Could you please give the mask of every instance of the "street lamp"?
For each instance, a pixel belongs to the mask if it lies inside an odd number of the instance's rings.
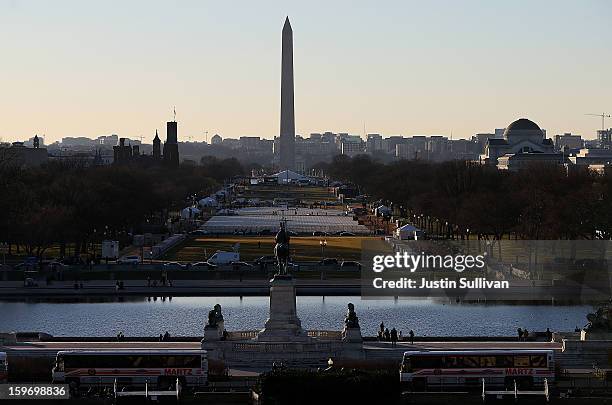
[[[320,240],[321,253],[321,257],[322,259],[324,258],[324,254],[325,248],[327,245],[327,241],[325,240]]]

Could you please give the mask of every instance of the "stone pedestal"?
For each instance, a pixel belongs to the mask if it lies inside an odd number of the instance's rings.
[[[218,341],[222,339],[224,331],[224,321],[221,321],[215,326],[206,325],[205,328],[203,341]]]
[[[348,343],[362,343],[363,339],[362,338],[361,332],[359,327],[355,328],[346,328],[346,326],[342,332],[342,341]]]
[[[259,333],[256,340],[266,342],[280,342],[303,341],[309,340],[306,332],[301,328],[301,322],[296,313],[296,299],[295,280],[289,275],[275,275],[270,282],[270,315],[263,328]]]
[[[612,332],[598,331],[593,332],[591,331],[587,331],[583,329],[581,332],[580,340],[583,341],[591,340],[606,341],[612,341]]]

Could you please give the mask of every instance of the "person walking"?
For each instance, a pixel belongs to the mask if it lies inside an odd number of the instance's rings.
[[[524,332],[523,332],[522,328],[518,327],[520,328],[517,328],[517,333],[519,342],[520,341],[522,341],[523,335]]]
[[[398,334],[396,329],[394,328],[392,328],[390,334],[391,341],[392,345],[392,347],[396,347],[396,345],[398,338]]]
[[[384,335],[384,339],[385,341],[389,341],[391,340],[390,336],[390,332],[388,328],[385,328]]]
[[[410,344],[413,345],[414,343],[414,337],[415,335],[413,330],[410,330],[409,333]]]

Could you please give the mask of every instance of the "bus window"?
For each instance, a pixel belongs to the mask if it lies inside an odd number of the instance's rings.
[[[411,358],[408,356],[406,356],[403,361],[401,369],[402,372],[412,372],[411,362]]]
[[[446,362],[446,368],[460,368],[464,367],[464,363],[463,358],[462,356],[449,356],[445,358]]]
[[[530,356],[531,367],[545,368],[547,367],[547,363],[546,356],[544,355],[534,355]]]
[[[417,369],[426,368],[442,368],[443,364],[442,363],[442,358],[435,356],[416,356],[413,360],[413,367]]]
[[[463,360],[464,360],[464,364],[466,368],[470,367],[471,368],[476,368],[480,367],[480,365],[479,356],[465,356]]]
[[[483,367],[495,367],[496,363],[496,359],[495,356],[481,356],[480,359],[480,366]]]
[[[509,368],[514,367],[514,360],[513,356],[496,356],[496,366],[499,368]]]
[[[529,367],[530,365],[529,356],[515,356],[514,359],[514,367]]]

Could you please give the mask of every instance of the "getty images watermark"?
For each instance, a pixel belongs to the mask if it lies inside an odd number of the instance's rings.
[[[405,252],[397,252],[393,254],[372,256],[372,270],[375,274],[390,270],[398,270],[413,273],[417,271],[452,271],[461,273],[467,270],[483,272],[486,265],[486,254],[472,255],[465,255],[459,254],[455,255],[427,254],[423,252],[416,254]],[[484,288],[501,289],[506,289],[510,287],[509,281],[503,280],[488,280],[484,277],[476,277],[472,278],[464,277],[454,280],[448,277],[434,278],[421,277],[417,278],[409,277],[401,277],[388,280],[381,276],[372,278],[372,286],[377,289],[434,289],[438,288],[445,289],[480,289]]]
[[[576,241],[570,240],[548,241],[508,240],[427,240],[401,241],[393,239],[363,241],[362,246],[361,296],[365,298],[395,297],[441,298],[464,301],[485,302],[491,301],[570,302],[595,302],[608,299],[612,294],[612,241]]]

